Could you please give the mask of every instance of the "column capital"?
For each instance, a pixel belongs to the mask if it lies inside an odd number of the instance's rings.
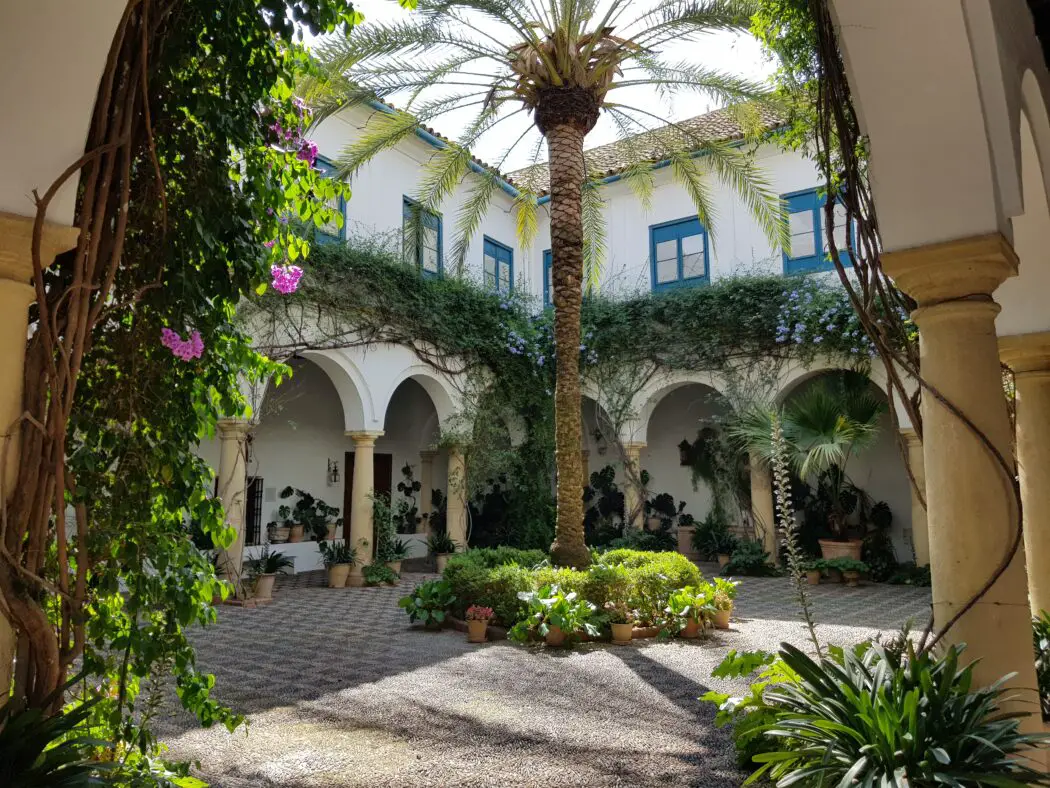
[[[349,431],[344,434],[352,439],[356,446],[367,446],[374,445],[375,441],[384,435],[384,431]]]
[[[1050,372],[1050,331],[999,337],[1000,360],[1005,364],[1016,374],[1037,373],[1043,373]]]
[[[221,440],[241,439],[248,435],[255,425],[251,421],[243,419],[222,419],[217,422],[217,429]]]
[[[899,430],[901,436],[908,446],[912,446],[921,443],[919,436],[915,429],[910,427],[906,427]]]
[[[1011,244],[999,233],[985,235],[932,244],[883,254],[881,259],[884,270],[892,277],[899,288],[917,301],[920,306],[930,306],[946,301],[978,295],[989,296],[1008,278],[1018,273],[1018,258]]]
[[[647,448],[647,442],[643,441],[627,441],[620,443],[625,452],[638,452],[646,448]]]
[[[0,278],[9,279],[26,283],[32,275],[32,240],[35,218],[0,211]],[[41,258],[45,265],[50,265],[56,255],[76,246],[80,231],[79,228],[45,221],[41,241]]]
[[[428,449],[426,450],[421,450],[419,453],[421,461],[431,461],[440,453],[436,450]]]

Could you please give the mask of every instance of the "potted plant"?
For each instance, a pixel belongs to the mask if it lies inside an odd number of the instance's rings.
[[[254,588],[253,597],[256,599],[267,600],[271,599],[276,576],[279,573],[285,573],[294,566],[293,560],[280,552],[270,552],[268,545],[263,551],[259,558],[249,561],[249,577]]]
[[[428,550],[436,556],[437,570],[439,573],[443,573],[449,557],[457,551],[457,544],[449,537],[447,533],[442,531],[433,534],[428,538],[427,543]]]
[[[288,542],[290,534],[290,527],[282,525],[278,525],[277,521],[270,521],[267,525],[267,534],[268,542],[275,544],[282,544]]]
[[[409,557],[410,549],[406,541],[399,539],[394,539],[384,547],[382,559],[384,562],[395,574],[400,575],[402,561]]]
[[[694,550],[705,560],[717,560],[720,566],[724,568],[729,562],[732,554],[738,546],[738,541],[729,530],[729,524],[721,505],[716,505],[705,517],[693,532],[692,537]]]
[[[833,569],[841,573],[843,579],[849,587],[856,587],[859,583],[861,575],[870,571],[869,566],[862,561],[856,560],[849,558],[837,558],[833,559],[825,559],[823,563],[826,568]]]
[[[278,508],[277,517],[283,527],[289,528],[288,541],[294,543],[302,541],[308,532],[311,539],[317,541],[334,539],[337,527],[342,524],[342,519],[337,517],[340,510],[327,504],[322,500],[301,489],[286,486],[279,495],[282,500],[296,496],[294,507],[283,505]]]
[[[821,580],[824,563],[823,559],[813,559],[805,561],[801,565],[801,569],[805,572],[808,584],[813,585],[819,585]]]
[[[824,503],[824,524],[831,538],[819,540],[824,559],[845,557],[860,560],[863,542],[848,519],[857,506],[857,489],[848,479],[846,468],[850,459],[876,442],[884,404],[872,393],[870,381],[858,373],[846,372],[824,377],[790,400],[778,414],[792,467],[802,481],[816,478],[818,495]],[[767,408],[756,408],[742,415],[731,428],[731,433],[758,457],[768,462],[772,460],[773,450],[771,438],[774,413]]]
[[[547,646],[556,647],[572,644],[583,633],[596,638],[600,632],[591,620],[596,609],[594,604],[579,598],[575,592],[563,593],[557,584],[548,584],[536,591],[518,593],[518,597],[529,605],[526,617],[516,623],[507,635],[513,640],[523,642],[531,638],[534,632],[544,639]]]
[[[411,594],[399,600],[399,606],[406,611],[412,622],[421,622],[425,628],[435,630],[440,628],[446,620],[448,610],[456,598],[449,583],[444,580],[432,580],[418,585]]]
[[[337,542],[320,541],[319,546],[328,574],[328,588],[342,588],[346,586],[349,573],[351,569],[357,562],[357,550],[343,541]]]
[[[729,629],[734,600],[737,592],[737,582],[718,577],[714,579],[714,590],[712,600],[713,611],[712,618],[715,627],[719,629]]]
[[[625,601],[610,601],[605,602],[603,610],[610,623],[612,643],[616,645],[629,645],[633,637],[633,629],[637,617]]]
[[[396,585],[399,578],[397,574],[386,563],[374,563],[362,567],[362,575],[365,586],[377,586],[386,583],[390,585]]]
[[[487,629],[489,622],[493,617],[493,611],[491,608],[477,605],[471,605],[466,611],[465,617],[468,629],[468,642],[475,643],[482,643],[487,641]]]
[[[669,595],[665,612],[665,631],[669,634],[679,634],[682,638],[693,639],[699,637],[706,617],[714,614],[714,589],[708,584],[700,588],[689,586],[674,591]]]

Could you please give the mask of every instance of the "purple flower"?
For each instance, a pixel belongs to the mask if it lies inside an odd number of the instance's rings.
[[[264,242],[264,247],[268,248],[269,249],[273,248],[276,243],[276,239],[271,239],[271,240]]]
[[[271,273],[273,278],[272,287],[282,294],[289,294],[297,290],[298,283],[303,273],[303,268],[293,265],[282,266],[274,264],[271,268]]]
[[[189,361],[201,357],[205,345],[198,330],[193,330],[188,339],[183,340],[180,335],[171,329],[166,327],[161,330],[161,343],[170,350],[178,358],[185,361]]]
[[[318,153],[317,145],[314,142],[304,139],[297,153],[297,158],[306,162],[312,168],[315,164]]]

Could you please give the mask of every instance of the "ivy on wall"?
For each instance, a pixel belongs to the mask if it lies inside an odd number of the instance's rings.
[[[508,296],[487,292],[465,278],[423,278],[414,267],[404,265],[383,238],[357,238],[344,245],[325,245],[312,252],[310,268],[297,293],[286,297],[268,295],[254,300],[242,317],[251,323],[257,348],[278,359],[306,349],[365,346],[386,342],[407,346],[436,370],[457,376],[465,405],[456,428],[441,440],[466,445],[470,497],[486,494],[488,480],[504,475],[512,482],[501,489],[501,495],[522,496],[536,517],[514,526],[534,535],[527,540],[540,546],[552,526],[553,422],[553,349],[550,310],[540,310],[530,297],[517,291]],[[812,363],[819,357],[842,367],[865,370],[872,351],[840,287],[824,277],[745,276],[718,280],[708,286],[633,297],[625,300],[594,296],[584,300],[580,371],[605,394],[617,390],[626,403],[652,377],[673,372],[717,372],[728,378],[760,361],[775,369],[787,362]],[[512,447],[511,432],[520,440]]]

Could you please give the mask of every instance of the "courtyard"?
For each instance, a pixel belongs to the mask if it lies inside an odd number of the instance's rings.
[[[250,719],[247,729],[230,734],[220,727],[200,730],[189,716],[169,706],[159,728],[172,758],[199,762],[198,776],[217,787],[305,786],[740,786],[746,775],[737,769],[729,732],[714,728],[714,709],[696,699],[710,689],[729,691],[745,687],[711,679],[711,672],[729,650],[776,649],[782,640],[805,645],[789,578],[745,578],[741,584],[732,628],[699,641],[636,640],[631,646],[584,645],[570,651],[517,646],[504,641],[475,646],[454,629],[430,632],[411,626],[396,601],[413,585],[434,576],[407,573],[397,588],[327,589],[318,572],[283,578],[271,604],[255,610],[224,606],[217,625],[194,634],[200,668],[215,674],[217,696]],[[825,584],[811,590],[822,640],[847,644],[895,630],[911,619],[920,627],[928,615],[929,589],[871,584],[855,588]]]

